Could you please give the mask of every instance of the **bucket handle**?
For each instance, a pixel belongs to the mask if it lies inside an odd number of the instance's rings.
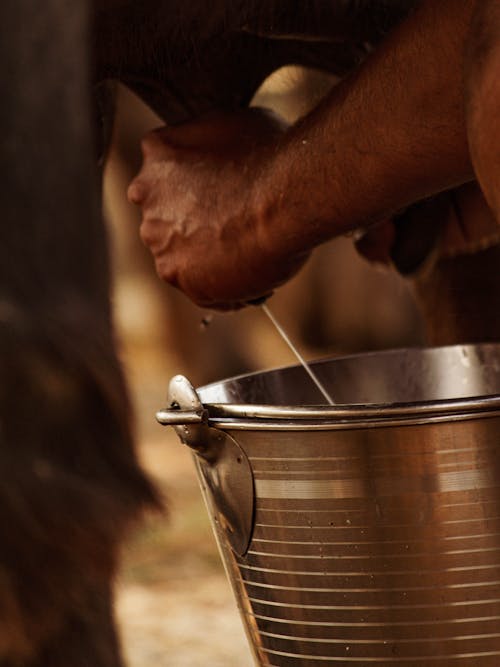
[[[156,419],[161,425],[168,426],[173,426],[189,424],[201,424],[204,419],[203,410],[184,410],[175,404],[168,408],[161,410],[156,413]]]
[[[181,375],[176,375],[170,382],[168,392],[168,407],[157,412],[156,417],[160,424],[172,426],[183,444],[188,445],[194,452],[197,458],[199,470],[219,514],[219,523],[235,553],[242,557],[247,551],[253,534],[255,498],[253,474],[250,463],[243,449],[230,435],[219,429],[210,427],[208,423],[208,411],[204,408],[196,391],[188,379]]]

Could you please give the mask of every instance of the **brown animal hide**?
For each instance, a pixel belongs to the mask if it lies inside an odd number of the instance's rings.
[[[30,0],[2,4],[0,28],[1,145],[0,158],[2,172],[0,246],[0,496],[0,664],[4,667],[119,666],[120,658],[111,613],[110,590],[120,544],[127,528],[142,508],[157,503],[154,491],[138,468],[129,431],[130,414],[121,373],[114,352],[108,300],[108,266],[105,234],[99,211],[90,117],[86,7],[83,1],[48,0],[41,8]]]

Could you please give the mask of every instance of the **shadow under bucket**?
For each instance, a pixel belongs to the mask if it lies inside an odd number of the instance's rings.
[[[317,389],[300,366],[236,377],[195,390],[181,375],[170,381],[169,407],[157,414],[160,422],[173,425],[182,441],[194,449],[200,481],[226,567],[258,665],[269,667],[323,667],[330,665],[392,664],[413,667],[497,667],[500,663],[500,345],[488,344],[391,351],[318,361],[311,366],[337,403],[334,407],[318,405]]]

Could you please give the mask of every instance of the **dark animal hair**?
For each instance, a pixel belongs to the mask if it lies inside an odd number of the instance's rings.
[[[2,174],[0,244],[0,489],[0,664],[4,667],[119,667],[121,660],[112,617],[111,590],[120,545],[128,528],[144,508],[159,506],[157,495],[137,464],[130,433],[130,412],[121,371],[115,355],[110,320],[108,266],[105,231],[99,210],[97,179],[90,118],[86,0],[47,0],[42,11],[31,1],[2,4],[0,28],[0,76],[2,140],[0,155]]]

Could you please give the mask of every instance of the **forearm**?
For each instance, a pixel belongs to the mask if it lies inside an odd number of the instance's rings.
[[[283,193],[278,217],[274,196],[273,214],[274,226],[270,233],[278,235],[293,248],[295,243],[312,247],[340,233],[372,223],[419,199],[471,179],[472,170],[468,152],[463,105],[463,71],[464,47],[475,3],[471,0],[426,0],[404,24],[398,28],[352,77],[340,83],[320,106],[287,134],[270,164],[270,170],[266,175],[274,192]],[[261,207],[266,218],[265,201]]]

